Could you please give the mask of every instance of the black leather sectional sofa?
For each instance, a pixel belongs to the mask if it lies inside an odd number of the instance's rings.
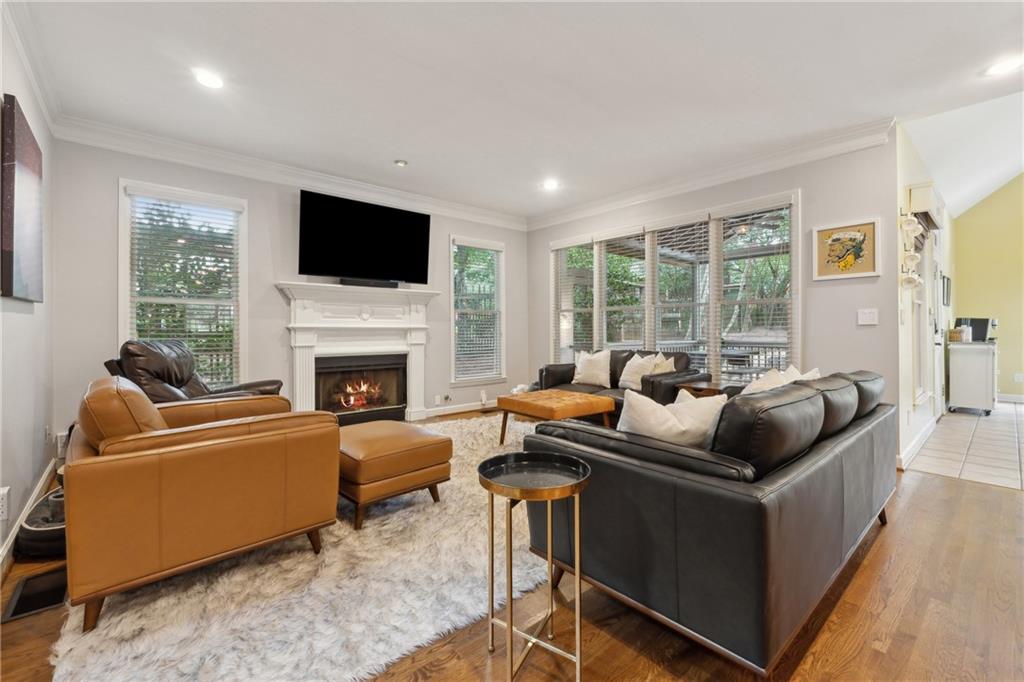
[[[610,361],[610,388],[596,385],[572,383],[575,371],[575,363],[549,364],[539,370],[539,389],[558,389],[612,397],[616,405],[615,418],[621,413],[625,389],[619,387],[619,380],[627,362],[638,352],[643,358],[658,351],[612,350]],[[675,371],[648,375],[641,378],[641,393],[664,405],[675,401],[677,394],[677,385],[684,382],[711,381],[711,376],[696,369],[690,368],[690,356],[684,352],[662,352],[666,358],[672,358],[675,364]]]
[[[576,421],[544,422],[525,441],[525,450],[565,452],[586,460],[592,468],[591,482],[581,496],[583,578],[649,616],[761,675],[767,675],[878,517],[885,524],[884,506],[895,488],[898,423],[894,406],[880,403],[885,381],[872,372],[853,372],[735,397],[725,405],[709,449],[684,447]],[[560,567],[572,571],[572,501],[555,502],[553,551]],[[546,555],[545,507],[531,502],[528,508],[532,549]]]

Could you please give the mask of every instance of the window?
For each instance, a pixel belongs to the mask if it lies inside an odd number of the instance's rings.
[[[245,202],[158,186],[122,181],[120,247],[120,339],[182,339],[195,355],[197,372],[212,386],[225,386],[243,379],[243,287],[240,276],[244,237]]]
[[[608,240],[601,243],[603,259],[603,300],[601,308],[604,322],[602,326],[603,339],[602,348],[638,348],[644,346],[646,304],[645,236],[641,234]]]
[[[790,363],[796,363],[792,312],[791,205],[779,200],[778,208],[729,214],[721,211],[707,219],[645,228],[642,232],[559,249],[553,252],[553,356],[555,361],[572,362],[574,350],[601,348],[641,348],[690,353],[692,366],[710,372],[715,379],[747,382],[772,368],[784,369]]]
[[[656,270],[655,324],[654,329],[656,349],[661,351],[686,352],[691,355],[691,366],[702,369],[706,367],[708,335],[708,307],[710,294],[709,249],[708,222],[701,222],[654,231]]]
[[[722,281],[720,317],[721,335],[721,371],[724,379],[746,382],[772,368],[784,370],[790,362],[791,333],[790,314],[791,288],[790,231],[790,209],[786,207],[772,210],[727,217],[721,220],[722,238]]]
[[[573,362],[575,351],[591,351],[595,348],[593,343],[594,321],[593,313],[594,301],[594,248],[591,243],[556,250],[553,255],[553,293],[554,297],[553,320],[553,354],[556,362]]]
[[[453,382],[503,379],[504,375],[503,244],[452,237],[452,303],[453,307],[452,350]]]

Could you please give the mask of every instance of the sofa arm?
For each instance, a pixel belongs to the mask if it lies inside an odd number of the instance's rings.
[[[643,394],[659,403],[664,405],[673,403],[677,397],[679,384],[688,382],[705,381],[711,381],[710,374],[702,373],[697,368],[677,371],[641,376],[641,389]]]
[[[541,389],[545,389],[562,384],[571,383],[575,373],[575,363],[561,363],[559,364],[550,364],[541,368],[539,372],[539,384]]]
[[[68,464],[65,469],[68,585],[73,604],[169,575],[275,539],[332,523],[335,517],[339,468],[337,425],[325,422],[295,428],[131,454],[88,457]]]
[[[268,379],[242,383],[211,390],[210,395],[218,395],[226,393],[247,393],[253,395],[278,395],[283,385],[281,380],[272,380]]]
[[[156,404],[157,408],[169,427],[174,428],[251,416],[286,413],[291,411],[291,405],[288,399],[282,396],[245,396],[208,398]]]

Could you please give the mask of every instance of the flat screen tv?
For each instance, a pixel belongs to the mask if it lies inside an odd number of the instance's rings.
[[[302,190],[300,198],[299,274],[335,277],[350,281],[428,283],[430,216],[423,214]]]

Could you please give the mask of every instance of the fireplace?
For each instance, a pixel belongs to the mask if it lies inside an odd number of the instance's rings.
[[[350,424],[381,419],[404,420],[406,409],[406,355],[402,354],[384,355],[315,357],[316,393],[315,409],[336,413],[340,425]]]

